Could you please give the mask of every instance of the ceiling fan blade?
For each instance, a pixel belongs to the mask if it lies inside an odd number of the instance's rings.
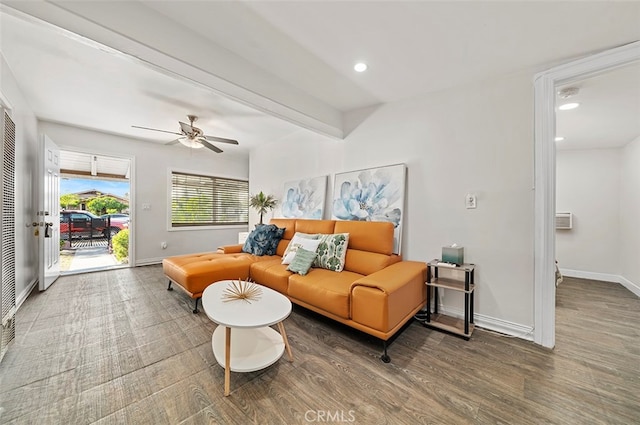
[[[183,133],[186,135],[193,133],[193,127],[190,125],[183,122],[179,122],[180,125]]]
[[[222,153],[223,151],[223,150],[215,146],[202,138],[199,139],[199,140],[203,145],[205,147],[217,153]]]
[[[166,145],[174,145],[179,143],[179,139],[176,139],[167,143],[164,144]]]
[[[223,138],[210,136],[204,136],[208,141],[212,141],[216,142],[225,143],[236,145],[238,145],[239,144],[237,140]]]
[[[173,131],[168,131],[157,129],[145,127],[137,126],[131,126],[134,128],[149,130],[154,131],[162,132],[171,134],[182,135],[182,133],[172,132]]]

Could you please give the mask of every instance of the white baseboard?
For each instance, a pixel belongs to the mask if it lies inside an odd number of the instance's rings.
[[[575,270],[560,268],[560,271],[563,276],[579,278],[594,280],[610,282],[620,283],[620,276],[612,274],[601,273],[595,272],[591,272]]]
[[[640,285],[634,283],[622,276],[618,275],[582,271],[560,268],[560,271],[563,276],[595,280],[616,283],[620,284],[640,298]]]
[[[21,293],[17,295],[16,300],[16,309],[19,309],[35,287],[36,287],[38,283],[38,279],[34,279]]]
[[[478,327],[486,329],[526,340],[533,341],[533,327],[520,324],[476,313],[474,313],[474,324]],[[445,307],[441,305],[438,310],[443,313],[460,319],[464,319],[464,311],[460,309]]]
[[[167,257],[158,257],[156,258],[151,258],[139,260],[136,260],[135,265],[135,267],[140,266],[145,266],[150,265],[161,264],[163,259]]]
[[[621,276],[620,277],[620,284],[633,293],[637,296],[640,297],[640,286],[636,284]]]

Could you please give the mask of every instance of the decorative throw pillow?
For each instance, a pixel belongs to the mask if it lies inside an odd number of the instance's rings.
[[[303,248],[299,247],[296,252],[293,260],[286,269],[301,275],[306,275],[312,264],[317,255],[315,251],[310,251]]]
[[[348,245],[349,233],[339,233],[337,234],[330,234],[320,235],[318,248],[317,249],[317,256],[312,266],[339,272],[343,270]]]
[[[278,244],[284,233],[285,229],[272,225],[258,225],[249,235],[243,246],[242,251],[258,256],[269,255],[275,255]]]
[[[318,246],[319,242],[317,239],[319,235],[312,235],[301,233],[296,233],[290,242],[285,251],[283,255],[283,259],[282,264],[290,264],[295,256],[297,249],[301,247],[310,251],[314,251],[315,252]]]
[[[318,234],[309,234],[300,232],[296,232],[291,240],[284,253],[283,256],[284,257],[292,250],[296,243],[299,243],[301,239],[311,239],[316,240],[321,236]]]

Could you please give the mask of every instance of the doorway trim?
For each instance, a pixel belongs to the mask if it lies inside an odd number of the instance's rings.
[[[631,63],[640,60],[640,41],[637,41],[555,67],[535,75],[534,80],[534,148],[535,198],[534,203],[535,225],[534,234],[534,342],[552,349],[555,345],[555,203],[556,177],[555,126],[555,87],[591,77]]]

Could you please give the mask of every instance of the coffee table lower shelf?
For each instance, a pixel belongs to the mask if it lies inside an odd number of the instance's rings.
[[[429,322],[423,321],[424,326],[436,329],[443,330],[462,337],[468,340],[473,332],[474,328],[474,323],[469,323],[468,327],[469,331],[468,334],[464,332],[465,323],[464,320],[442,314],[437,314],[431,313]]]
[[[231,332],[230,355],[230,370],[234,372],[250,372],[263,369],[273,364],[281,358],[285,349],[285,345],[282,335],[270,327],[263,327],[259,328],[233,328]],[[212,346],[215,359],[222,367],[225,367],[225,326],[219,325],[214,331],[212,338]]]

